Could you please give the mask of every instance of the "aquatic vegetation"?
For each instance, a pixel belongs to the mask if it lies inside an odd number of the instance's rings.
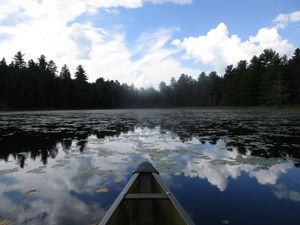
[[[65,159],[61,160],[56,160],[54,165],[50,166],[53,168],[57,168],[64,167],[69,165],[70,161],[69,159]]]
[[[107,170],[102,170],[101,168],[97,167],[88,167],[90,168],[85,168],[80,170],[77,175],[80,176],[93,175],[97,175],[102,177],[106,177],[112,174],[117,171]]]
[[[46,166],[42,166],[38,167],[38,168],[27,171],[27,173],[30,173],[41,174],[45,173]]]
[[[0,177],[2,175],[6,175],[19,171],[19,169],[20,168],[16,167],[11,169],[0,170]]]
[[[96,191],[98,193],[105,193],[109,191],[109,189],[107,188],[97,188]]]
[[[285,220],[290,222],[294,219],[299,207],[300,179],[298,169],[300,165],[300,153],[297,148],[300,144],[300,119],[297,113],[248,112],[191,110],[151,110],[78,111],[64,112],[32,112],[0,115],[0,211],[11,224],[25,223],[25,218],[33,224],[52,224],[47,220],[51,217],[58,224],[80,224],[84,221],[89,224],[99,221],[106,209],[122,189],[138,164],[144,160],[148,160],[156,167],[180,201],[188,202],[188,210],[194,214],[199,221],[209,214],[198,217],[198,212],[211,211],[216,215],[217,224],[235,224],[235,216],[222,216],[223,203],[230,199],[231,208],[238,211],[243,217],[247,217],[247,211],[240,211],[240,196],[242,195],[252,208],[257,207],[259,211],[272,210],[272,215],[282,222],[277,216],[278,209],[284,210],[280,202],[284,199],[290,208]],[[16,213],[9,214],[12,208]],[[259,199],[268,196],[264,201]],[[17,213],[21,217],[14,218]],[[217,207],[220,212],[214,212]]]
[[[23,194],[26,196],[27,197],[39,192],[37,189],[31,189],[27,191]]]
[[[8,220],[1,220],[0,218],[0,225],[9,225],[10,224]]]
[[[231,222],[229,220],[225,219],[221,221],[223,224],[229,224]]]

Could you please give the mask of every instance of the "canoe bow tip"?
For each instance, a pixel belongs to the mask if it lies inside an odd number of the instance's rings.
[[[143,161],[137,168],[133,173],[133,174],[138,173],[155,173],[159,174],[159,173],[152,164],[148,161]]]

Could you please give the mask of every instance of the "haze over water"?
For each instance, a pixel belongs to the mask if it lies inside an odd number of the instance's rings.
[[[162,110],[141,110],[60,111],[0,113],[0,221],[5,220],[12,224],[97,224],[129,179],[132,172],[141,161],[148,160],[159,170],[163,179],[197,224],[298,224],[297,213],[300,207],[300,116],[298,112],[278,111],[198,110],[186,109]]]

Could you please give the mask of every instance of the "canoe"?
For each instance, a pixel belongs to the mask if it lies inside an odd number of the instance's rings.
[[[148,162],[143,162],[138,167],[127,184],[117,198],[99,224],[100,225],[178,225],[194,225],[192,220],[161,179],[157,170]]]

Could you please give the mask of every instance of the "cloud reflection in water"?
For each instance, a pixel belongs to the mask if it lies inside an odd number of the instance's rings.
[[[194,137],[184,143],[180,137],[171,131],[162,131],[160,125],[153,128],[137,128],[133,131],[125,132],[115,136],[100,138],[91,134],[85,141],[84,150],[80,151],[81,146],[77,144],[78,140],[72,140],[67,147],[61,142],[57,143],[55,157],[49,157],[45,166],[36,158],[27,157],[24,168],[16,170],[16,159],[10,156],[7,162],[0,161],[0,166],[2,173],[0,171],[0,215],[17,224],[84,224],[81,222],[86,220],[87,224],[97,222],[104,214],[108,207],[127,181],[131,173],[140,161],[146,159],[152,162],[164,176],[171,176],[176,182],[176,174],[182,174],[187,177],[205,179],[213,186],[217,187],[221,191],[225,191],[231,179],[238,179],[244,173],[256,179],[260,185],[272,185],[277,188],[275,195],[281,199],[291,199],[295,201],[299,200],[299,193],[295,191],[289,191],[285,188],[277,184],[277,180],[290,169],[294,168],[293,158],[266,158],[258,156],[253,156],[248,152],[242,154],[236,147],[228,146],[225,140],[219,139],[216,143],[204,142]],[[94,191],[100,187],[108,187],[109,193],[98,194]],[[24,193],[31,189],[37,189],[39,192],[26,197]],[[8,182],[9,178],[14,182]]]

